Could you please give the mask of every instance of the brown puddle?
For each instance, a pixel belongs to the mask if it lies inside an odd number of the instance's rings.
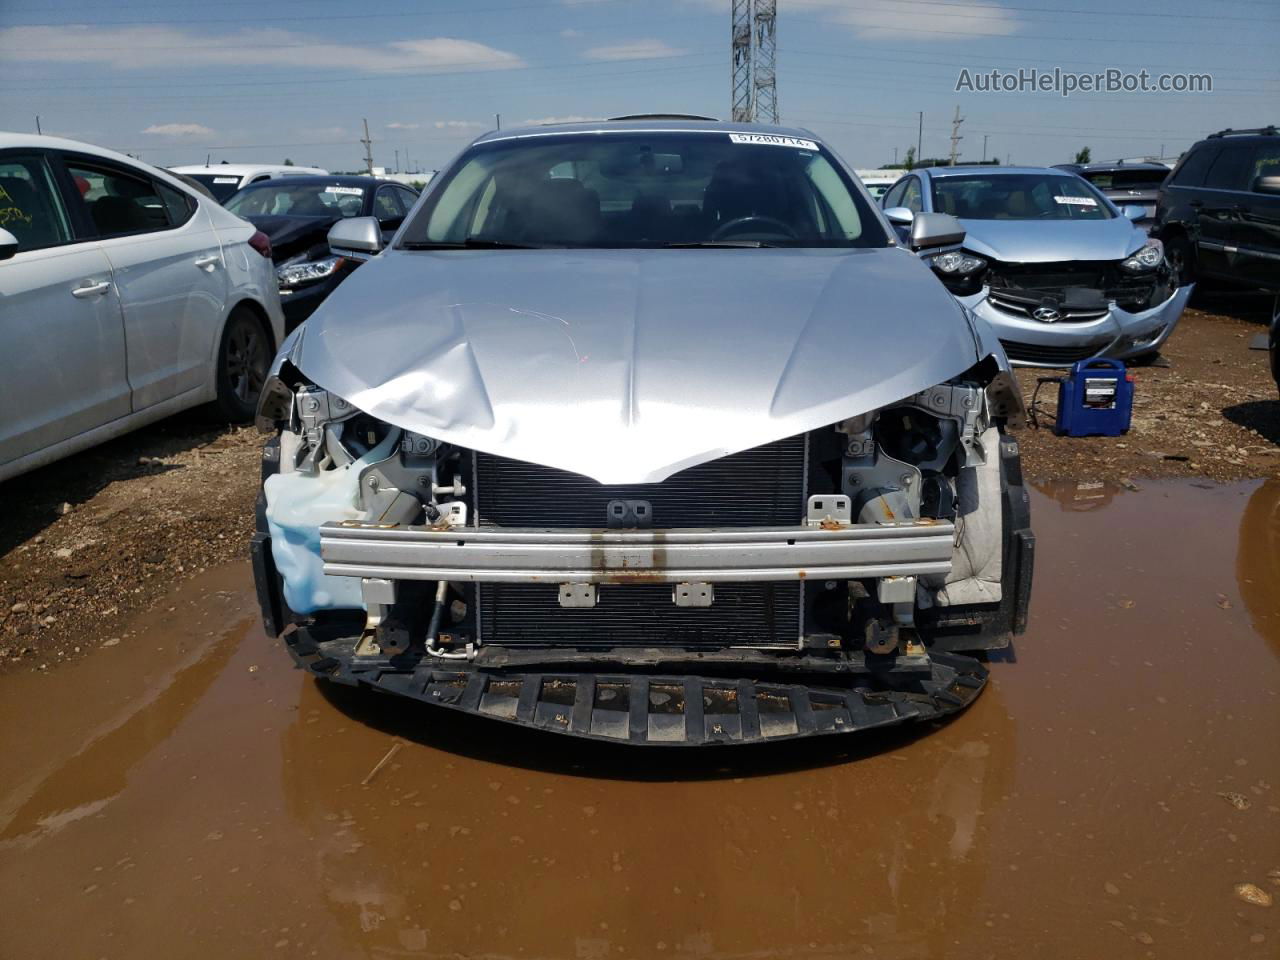
[[[1032,632],[992,666],[993,683],[972,708],[942,728],[782,750],[656,751],[588,748],[380,697],[323,689],[301,676],[258,628],[247,569],[232,568],[172,598],[127,641],[47,676],[19,675],[0,679],[0,957],[234,957],[741,958],[1276,957],[1280,951],[1280,906],[1257,906],[1236,896],[1237,883],[1280,896],[1280,771],[1280,483],[1219,488],[1152,484],[1141,490],[1058,483],[1036,495],[1034,519],[1040,545]],[[399,737],[405,743],[366,786],[361,783]]]

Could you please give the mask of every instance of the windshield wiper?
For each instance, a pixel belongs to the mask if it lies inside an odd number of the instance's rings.
[[[752,240],[703,240],[700,241],[674,242],[662,244],[664,248],[678,249],[687,248],[768,248],[777,247],[778,245],[764,241]]]
[[[407,241],[402,244],[403,249],[414,250],[426,250],[430,249],[449,250],[476,249],[544,249],[544,247],[534,244],[527,244],[477,238],[468,238],[464,241],[459,243],[419,241]]]

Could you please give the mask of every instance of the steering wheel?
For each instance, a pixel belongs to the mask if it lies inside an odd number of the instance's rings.
[[[766,224],[774,228],[788,239],[799,240],[798,234],[790,225],[776,218],[759,215],[747,215],[727,221],[714,230],[710,237],[711,240],[717,240],[724,239],[729,233],[738,231],[740,227],[751,223]]]

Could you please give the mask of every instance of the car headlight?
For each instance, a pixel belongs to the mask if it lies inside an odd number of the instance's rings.
[[[1121,262],[1121,268],[1131,272],[1146,272],[1157,268],[1164,262],[1164,253],[1162,243],[1157,240],[1149,240],[1140,250]]]
[[[344,257],[331,256],[318,260],[280,266],[276,271],[279,285],[283,287],[296,287],[326,279],[334,274],[344,262]]]
[[[930,258],[931,267],[943,274],[962,276],[972,274],[986,267],[987,263],[984,259],[962,252],[951,251],[939,254]]]

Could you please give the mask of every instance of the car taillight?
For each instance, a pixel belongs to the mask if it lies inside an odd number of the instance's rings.
[[[249,245],[256,251],[265,258],[269,260],[272,258],[272,249],[270,241],[266,234],[261,231],[256,231],[248,240]]]

